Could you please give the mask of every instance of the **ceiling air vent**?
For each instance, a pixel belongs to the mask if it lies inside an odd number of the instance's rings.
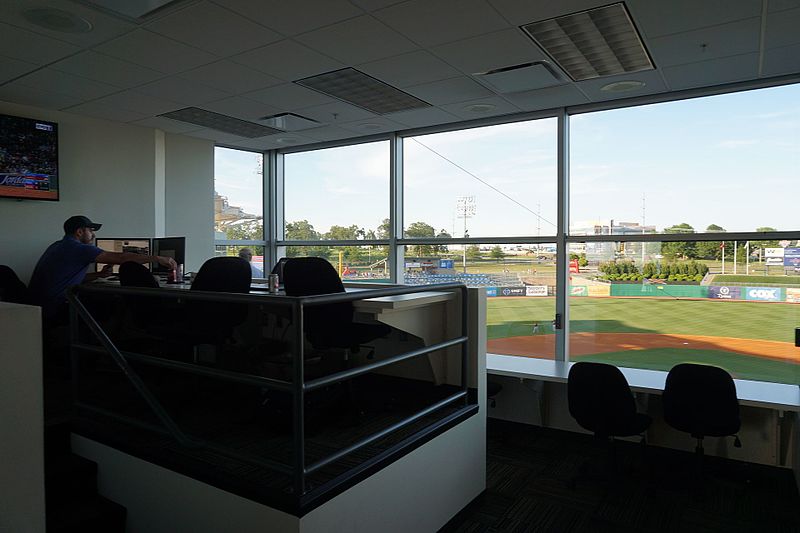
[[[511,93],[539,89],[565,83],[553,71],[552,67],[543,61],[534,62],[495,69],[484,73],[477,74],[482,81],[499,93]]]
[[[215,130],[220,131],[247,138],[256,138],[282,132],[280,130],[202,109],[194,107],[189,107],[160,115],[170,119],[193,124]]]
[[[522,26],[523,30],[530,35],[545,52],[549,54],[564,71],[575,81],[654,69],[652,62],[624,4],[618,3],[611,5],[532,23]]]
[[[267,126],[286,131],[297,131],[316,127],[321,125],[318,121],[299,115],[292,113],[282,113],[263,117],[258,120]]]
[[[298,80],[295,83],[363,108],[380,115],[397,112],[429,107],[428,103],[372,77],[352,68],[345,68],[338,70]]]

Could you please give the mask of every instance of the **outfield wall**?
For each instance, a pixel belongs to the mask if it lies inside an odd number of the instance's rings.
[[[749,287],[714,285],[710,286],[694,285],[639,284],[624,284],[594,285],[570,285],[570,297],[631,297],[711,299],[800,303],[800,288],[772,287]],[[543,285],[525,285],[527,286],[486,287],[487,297],[540,297],[555,296],[555,287]]]

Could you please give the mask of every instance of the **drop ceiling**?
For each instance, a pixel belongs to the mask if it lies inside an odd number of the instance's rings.
[[[624,4],[656,69],[574,82],[520,27],[536,22],[606,5],[609,1],[477,0],[190,0],[173,2],[142,18],[130,18],[80,0],[4,0],[0,7],[0,101],[30,105],[210,139],[227,146],[262,149],[302,145],[552,108],[796,74],[800,71],[800,0],[626,0]],[[419,109],[379,114],[294,83],[299,80],[346,68],[355,69],[431,105]],[[320,123],[314,127],[247,138],[161,116],[184,108],[197,108],[257,124],[262,117],[291,113]],[[90,32],[59,32],[33,24],[23,15],[27,9],[54,7],[90,22]],[[483,75],[520,65],[545,66],[518,71],[522,78],[497,81]],[[630,92],[608,92],[600,89],[611,82],[635,80],[644,85]]]

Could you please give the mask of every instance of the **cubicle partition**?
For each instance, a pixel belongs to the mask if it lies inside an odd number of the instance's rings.
[[[466,286],[452,283],[433,286],[384,288],[306,297],[292,297],[260,293],[242,294],[82,285],[72,288],[67,295],[71,305],[71,346],[78,420],[88,421],[84,426],[87,436],[110,444],[143,442],[137,450],[134,444],[129,452],[178,471],[185,458],[212,456],[235,463],[240,471],[254,472],[266,469],[277,475],[268,489],[251,479],[238,483],[212,472],[209,483],[299,517],[479,412],[468,356],[469,325]],[[310,307],[349,302],[363,302],[357,309],[385,308],[385,302],[399,299],[404,302],[417,297],[427,297],[434,305],[457,303],[459,327],[452,336],[409,349],[377,350],[375,356],[325,372],[308,373],[309,360],[320,355],[307,344],[303,316]],[[217,393],[232,407],[219,418],[235,418],[250,409],[251,395],[236,405],[237,395],[248,389],[260,399],[289,398],[287,431],[291,439],[280,440],[279,430],[257,423],[245,444],[232,440],[236,431],[192,431],[197,416],[189,402],[170,397],[184,395],[203,400]],[[334,449],[317,436],[326,429],[310,428],[309,411],[324,409],[326,391],[338,391],[339,397],[361,394],[353,382],[368,379],[382,379],[377,388],[392,390],[392,408],[380,413],[380,424],[354,422],[352,429],[337,426],[329,433],[358,435]],[[191,308],[203,304],[208,309],[235,309],[230,306],[247,306],[250,329],[260,336],[282,324],[277,337],[261,339],[234,333],[217,347],[217,357],[209,357],[207,334],[199,344],[192,339]],[[458,360],[457,369],[448,368],[449,383],[402,378],[403,363],[426,358]],[[236,358],[282,361],[288,370],[284,375],[271,375],[220,364],[220,352]],[[133,338],[127,331],[141,307],[159,309],[161,314]],[[160,446],[171,451],[166,461],[143,450]],[[171,346],[191,345],[191,355],[173,356]],[[136,417],[127,412],[132,404],[145,405]],[[122,400],[113,397],[122,390],[134,391]],[[149,445],[149,435],[158,435],[159,445]],[[183,472],[197,478],[196,466]],[[401,331],[396,337],[405,340],[409,335]],[[281,441],[271,448],[261,444]],[[438,313],[449,315],[444,306]],[[387,402],[385,395],[374,401]]]

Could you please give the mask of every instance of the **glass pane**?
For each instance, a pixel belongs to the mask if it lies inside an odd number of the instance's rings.
[[[285,240],[306,240],[335,239],[339,240],[387,238],[389,210],[389,141],[377,142],[284,155],[285,186],[284,206],[286,226]]]
[[[215,240],[235,239],[240,240],[263,240],[263,155],[259,153],[216,147],[215,152],[215,183],[214,206]]]
[[[605,234],[791,230],[800,229],[795,200],[800,189],[800,84],[570,116],[570,230],[572,235]]]
[[[329,246],[322,244],[309,246],[286,246],[283,252],[279,251],[279,255],[283,254],[287,257],[322,257],[331,263],[345,282],[364,282],[391,283],[388,261],[388,246]]]
[[[485,287],[488,295],[487,313],[488,353],[555,359],[555,332],[552,324],[555,314],[556,274],[555,270],[556,244],[492,245],[450,245],[438,246],[412,245],[405,247],[405,283],[412,285],[453,282],[461,282],[469,286]]]
[[[695,362],[715,365],[726,369],[736,378],[798,384],[800,380],[800,355],[794,345],[794,330],[800,319],[800,243],[793,240],[784,248],[776,241],[751,241],[647,243],[642,251],[642,243],[571,243],[570,332],[569,359],[606,362],[626,367],[667,370],[679,362]]]
[[[238,256],[243,258],[249,262],[251,266],[252,278],[264,278],[265,272],[268,274],[271,269],[271,267],[265,271],[265,267],[264,246],[249,245],[245,246],[237,245],[233,246],[215,245],[215,256]]]
[[[403,143],[404,227],[405,237],[431,237],[439,235],[457,237],[490,237],[556,235],[557,171],[557,122],[555,118],[537,120],[405,138]]]

